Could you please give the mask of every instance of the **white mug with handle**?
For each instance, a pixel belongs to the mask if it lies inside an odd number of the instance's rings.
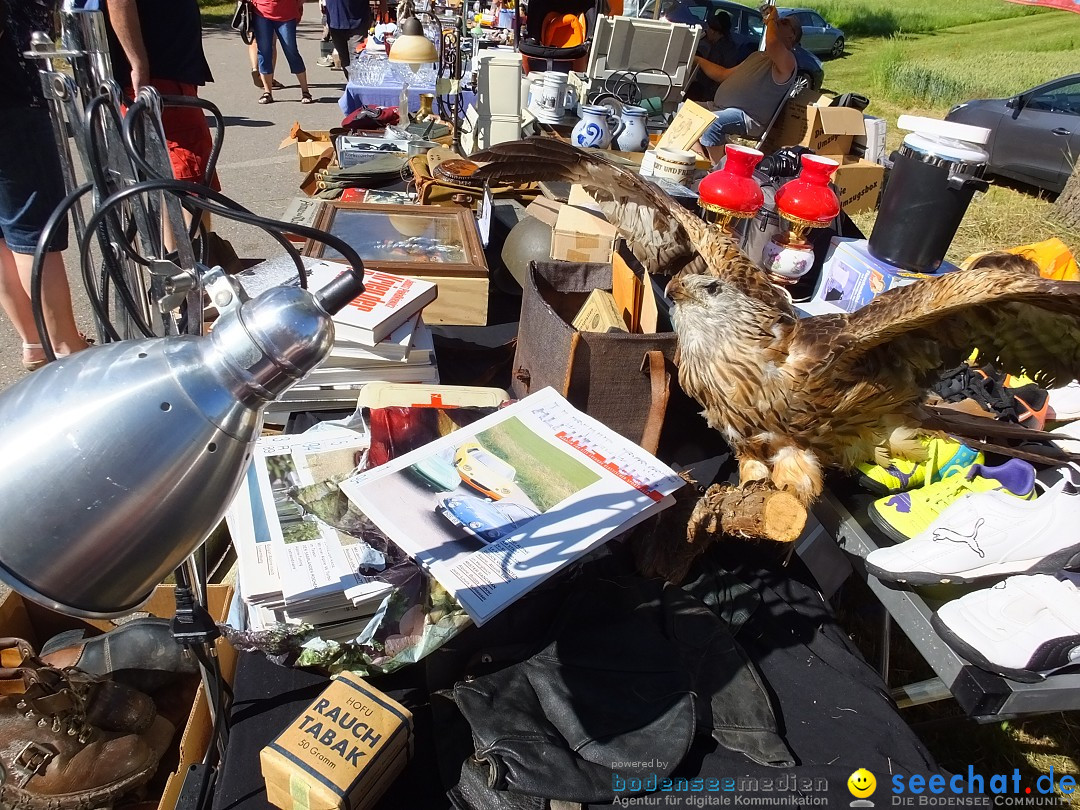
[[[538,118],[550,120],[561,120],[566,114],[568,109],[572,111],[577,104],[576,91],[568,85],[568,77],[565,73],[550,71],[545,74],[538,106]]]

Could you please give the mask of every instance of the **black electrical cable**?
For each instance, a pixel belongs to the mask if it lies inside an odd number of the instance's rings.
[[[135,195],[151,191],[169,191],[190,198],[195,206],[230,219],[259,227],[270,233],[291,233],[321,242],[339,252],[346,261],[362,278],[364,270],[363,261],[351,246],[338,237],[315,228],[266,218],[254,214],[223,194],[201,185],[184,181],[164,179],[156,179],[137,183],[114,194],[100,203],[87,225],[88,233],[91,223],[95,226],[111,207]],[[302,286],[306,283],[306,270],[301,260],[298,267]],[[292,252],[299,258],[298,252],[292,247]],[[220,205],[215,205],[208,200],[216,201]],[[88,240],[84,233],[83,242]]]

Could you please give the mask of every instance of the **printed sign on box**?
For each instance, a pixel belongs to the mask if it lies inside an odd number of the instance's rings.
[[[841,164],[832,177],[832,182],[837,190],[841,206],[848,215],[877,209],[885,169],[880,165],[867,160],[839,154],[830,154],[825,156]]]

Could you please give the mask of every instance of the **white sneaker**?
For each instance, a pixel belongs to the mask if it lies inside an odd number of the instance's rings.
[[[1013,576],[990,588],[970,593],[941,607],[932,622],[939,635],[965,659],[979,667],[1024,682],[1035,682],[1064,667],[1080,666],[1080,575],[1063,572],[1056,576],[1040,575]]]
[[[972,494],[948,506],[926,530],[905,542],[875,550],[866,557],[866,570],[882,580],[920,585],[972,582],[981,578],[1023,573],[1054,573],[1080,561],[1080,470],[1070,465],[1064,479],[1034,500],[1026,501],[996,490]]]
[[[1064,386],[1059,388],[1048,389],[1048,411],[1047,418],[1051,420],[1074,420],[1080,418],[1080,382],[1075,380]]]
[[[317,66],[324,67],[333,67],[333,56],[328,54],[319,58],[316,62]]]

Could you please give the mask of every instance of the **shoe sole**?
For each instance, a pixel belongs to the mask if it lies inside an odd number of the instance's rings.
[[[931,625],[941,638],[961,657],[979,668],[1022,683],[1037,683],[1045,680],[1047,676],[1076,665],[1069,665],[1042,673],[1030,670],[1017,669],[1001,666],[989,660],[979,651],[951,630],[935,613],[931,618]]]
[[[903,490],[892,490],[880,482],[870,477],[860,473],[855,480],[863,488],[872,493],[883,497],[901,492]]]
[[[917,571],[899,572],[885,570],[868,562],[865,564],[867,572],[884,581],[916,586],[947,584],[971,584],[987,578],[1000,578],[1011,575],[1044,573],[1051,574],[1080,565],[1080,543],[1044,557],[1028,560],[992,564],[953,574],[943,574]]]
[[[868,516],[875,526],[879,529],[891,540],[895,543],[901,543],[910,539],[910,536],[904,534],[892,526],[884,516],[876,510],[872,503],[868,509]]]

